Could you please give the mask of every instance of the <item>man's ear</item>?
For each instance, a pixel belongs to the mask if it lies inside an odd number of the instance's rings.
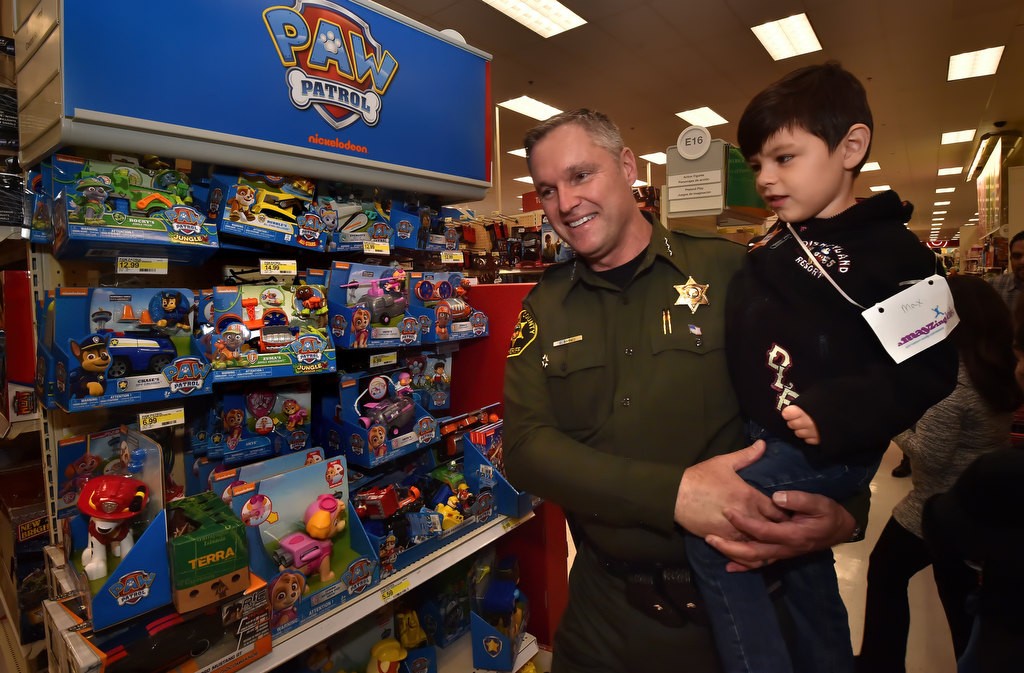
[[[631,187],[638,177],[636,159],[632,151],[628,147],[624,147],[620,156],[621,165]]]
[[[864,158],[870,146],[871,140],[871,131],[864,123],[858,123],[851,126],[846,135],[841,142],[840,149],[843,153],[843,166],[848,170],[852,170],[859,165]]]

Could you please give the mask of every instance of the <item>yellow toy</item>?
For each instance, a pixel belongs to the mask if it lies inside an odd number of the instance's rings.
[[[370,651],[370,660],[367,665],[366,673],[396,673],[399,669],[399,663],[406,658],[407,652],[396,638],[386,638],[375,644]]]

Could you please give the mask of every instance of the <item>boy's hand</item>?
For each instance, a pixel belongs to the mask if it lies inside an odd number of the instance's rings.
[[[820,436],[816,425],[812,418],[798,406],[792,405],[787,405],[781,412],[782,418],[787,421],[787,426],[793,431],[795,435],[809,445],[818,445],[820,442]]]

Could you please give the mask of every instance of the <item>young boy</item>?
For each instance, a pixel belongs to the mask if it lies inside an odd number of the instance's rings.
[[[932,405],[953,391],[957,372],[956,349],[944,339],[898,365],[885,350],[860,312],[937,272],[936,258],[905,226],[913,208],[891,191],[860,201],[854,197],[854,180],[868,157],[872,133],[872,117],[861,82],[835,62],[796,70],[755,96],[739,120],[738,143],[756,175],[758,191],[780,219],[749,251],[744,266],[728,289],[726,345],[731,375],[752,440],[766,439],[765,457],[739,474],[762,491],[804,490],[843,500],[866,489],[891,438],[914,423]],[[764,580],[759,572],[726,572],[726,559],[699,538],[689,537],[687,552],[706,604],[725,671],[843,673],[854,670],[847,618],[829,550],[778,564],[786,603],[794,623],[792,660],[786,648]]]

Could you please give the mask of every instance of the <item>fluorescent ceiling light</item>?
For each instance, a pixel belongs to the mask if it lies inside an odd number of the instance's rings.
[[[947,77],[947,81],[951,81],[995,74],[998,68],[1004,47],[999,46],[971,52],[966,52],[950,56]]]
[[[867,172],[876,171],[880,170],[880,164],[877,162],[868,162],[861,168],[861,172]]]
[[[533,118],[542,121],[563,111],[558,109],[527,96],[521,96],[517,98],[498,103],[498,105],[505,108]]]
[[[520,177],[513,178],[515,179],[513,180],[533,185],[533,181],[532,177],[528,176],[524,176]]]
[[[951,193],[955,192],[956,188],[952,187],[947,187],[949,188],[937,188],[935,191],[936,194]]]
[[[556,0],[482,0],[487,4],[500,11],[545,38],[551,37],[568,30],[584,25],[586,21]]]
[[[821,46],[805,14],[801,13],[782,19],[766,23],[750,28],[772,58],[776,61],[821,50]]]
[[[945,218],[943,217],[934,217],[932,218],[933,222],[938,221],[944,221]]]
[[[969,218],[969,222],[977,222],[979,218],[977,217],[971,217],[973,218]]]
[[[656,152],[648,154],[642,155],[641,154],[640,158],[652,163],[660,165],[665,165],[667,162],[667,156],[665,152]]]
[[[521,199],[524,197],[521,195],[517,195],[516,197],[517,199]]]
[[[933,211],[933,215],[943,215],[947,214],[947,211],[943,211],[945,210],[941,211]]]
[[[976,131],[975,129],[967,129],[965,130],[949,132],[944,132],[941,137],[941,144],[945,145],[972,141],[975,137]]]
[[[974,222],[970,222],[963,225],[963,226],[967,227],[971,227],[976,226],[976,223]]]
[[[938,176],[960,175],[963,171],[963,166],[959,166],[955,167],[942,168],[938,169]]]
[[[720,116],[710,108],[705,106],[677,113],[675,115],[693,125],[707,127],[728,123],[728,120]]]
[[[884,184],[886,185],[879,185],[868,187],[873,192],[882,192],[887,191],[891,189],[890,185]]]
[[[646,186],[649,184],[648,183],[642,180],[638,179],[632,184],[632,187],[641,187]]]
[[[519,148],[506,152],[508,153],[517,156],[525,158],[527,157],[526,148]]]
[[[950,205],[951,201],[937,201],[933,203],[933,206],[946,206]]]

